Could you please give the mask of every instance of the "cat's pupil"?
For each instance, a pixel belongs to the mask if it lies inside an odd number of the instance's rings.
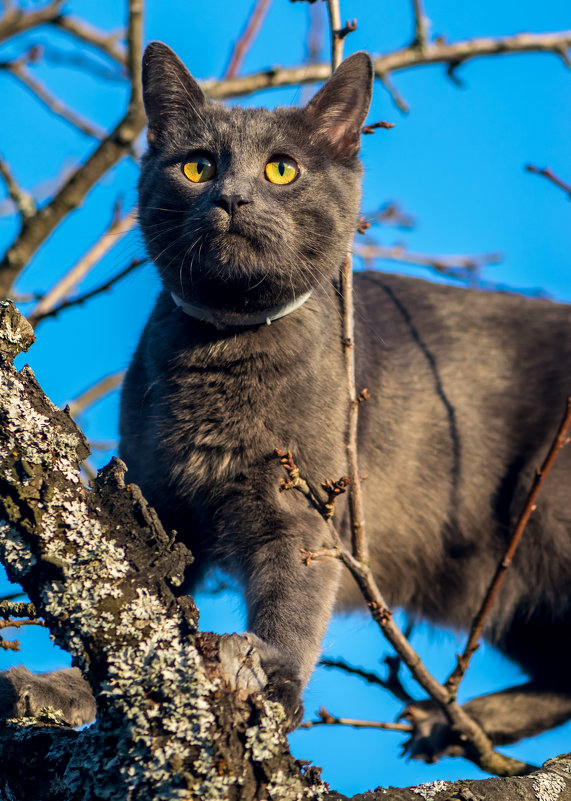
[[[278,164],[278,170],[281,176],[283,176],[285,172],[285,165],[283,161],[280,161]]]
[[[202,162],[197,162],[196,168],[199,175],[202,172],[205,166],[206,165]]]

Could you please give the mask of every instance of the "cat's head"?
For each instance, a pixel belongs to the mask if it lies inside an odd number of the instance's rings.
[[[148,151],[144,157],[139,186],[139,218],[148,251],[158,267],[166,287],[186,301],[206,304],[220,309],[257,310],[287,302],[335,275],[353,239],[360,202],[361,167],[358,157],[361,129],[369,107],[373,74],[370,56],[361,52],[348,57],[305,108],[229,108],[208,99],[177,56],[165,45],[156,41],[148,46],[143,61],[143,90],[148,123]]]

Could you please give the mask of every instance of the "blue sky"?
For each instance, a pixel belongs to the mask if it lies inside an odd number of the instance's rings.
[[[439,65],[394,75],[393,80],[411,107],[407,116],[400,113],[378,81],[369,120],[386,119],[396,127],[364,138],[362,156],[365,167],[363,211],[373,211],[388,201],[396,201],[418,221],[412,232],[383,228],[372,232],[384,246],[403,241],[415,252],[444,254],[501,252],[502,263],[485,269],[483,277],[490,282],[532,292],[540,288],[556,299],[570,301],[569,244],[571,206],[563,193],[543,179],[524,172],[525,163],[547,166],[571,181],[571,74],[553,54],[527,54],[471,61],[458,71],[465,87],[454,86]],[[57,404],[64,404],[101,377],[126,366],[159,287],[152,267],[147,266],[84,308],[73,310],[38,328],[38,341],[27,358],[46,391]],[[348,794],[384,785],[480,775],[465,762],[446,760],[432,767],[399,759],[400,734],[334,728],[296,732],[290,739],[296,756],[324,766],[324,777],[337,789]],[[42,189],[92,151],[93,142],[47,112],[7,74],[0,73],[0,101],[11,122],[0,130],[0,150],[24,187]],[[252,3],[215,0],[195,5],[182,0],[147,0],[146,40],[161,39],[175,49],[198,79],[220,77]],[[96,239],[108,224],[115,199],[122,196],[126,210],[136,201],[137,166],[127,159],[116,167],[40,250],[18,283],[19,292],[46,291]],[[567,0],[546,0],[542,3],[488,0],[468,4],[425,0],[433,32],[449,39],[561,30],[571,26]],[[310,15],[324,14],[324,6],[274,0],[260,33],[243,66],[242,74],[275,65],[296,65],[304,59]],[[50,62],[35,68],[35,74],[69,104],[106,129],[122,116],[125,86]],[[403,0],[341,2],[342,19],[357,17],[359,29],[346,40],[346,54],[362,48],[378,54],[407,43],[412,33],[411,5]],[[308,715],[322,705],[337,715],[393,720],[400,706],[383,692],[319,668],[305,696]],[[323,651],[375,670],[388,649],[366,617],[352,616],[333,620]],[[463,687],[464,698],[518,681],[518,671],[488,648],[479,650]],[[437,632],[420,625],[412,640],[438,678],[446,676],[463,641],[459,634]],[[23,630],[21,655],[0,652],[0,667],[23,662],[40,671],[67,664],[66,655],[51,648],[44,631]],[[238,593],[198,597],[204,629],[242,630],[244,622]],[[90,438],[100,441],[116,439],[119,394],[114,393],[87,411],[80,420]],[[82,291],[101,283],[144,251],[136,231],[113,248],[82,285]],[[122,5],[113,0],[69,0],[68,10],[107,30],[122,25]],[[535,763],[568,748],[571,725],[505,750]],[[33,39],[72,53],[74,46],[64,34],[42,31],[1,47],[0,59],[14,55]],[[312,89],[295,87],[261,93],[245,102],[261,105],[292,104],[308,98]],[[8,245],[17,229],[15,217],[1,216],[0,247]],[[111,452],[102,452],[93,460],[101,465]],[[407,272],[427,277],[423,269],[407,268]],[[323,39],[323,58],[327,57],[328,43]]]

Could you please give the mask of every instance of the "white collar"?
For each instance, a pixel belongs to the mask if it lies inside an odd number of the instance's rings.
[[[256,312],[235,312],[219,310],[212,307],[189,303],[171,291],[171,296],[174,302],[185,314],[198,320],[212,324],[219,330],[223,330],[229,327],[258,325],[263,324],[269,325],[274,321],[288,315],[302,306],[311,294],[311,290],[285,304]]]

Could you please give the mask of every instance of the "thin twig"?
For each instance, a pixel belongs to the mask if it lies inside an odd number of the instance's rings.
[[[502,254],[494,253],[475,255],[440,255],[424,254],[407,251],[403,246],[384,247],[372,244],[361,245],[355,244],[353,253],[366,261],[377,259],[386,260],[425,267],[438,274],[461,280],[465,280],[474,276],[485,266],[500,263]]]
[[[18,5],[14,5],[5,9],[4,13],[0,19],[0,42],[3,42],[12,37],[20,34],[44,24],[51,22],[60,12],[64,0],[53,0],[46,5],[34,11],[26,11]]]
[[[358,676],[367,682],[390,692],[400,701],[405,704],[414,703],[414,699],[408,692],[400,680],[398,675],[401,662],[399,658],[394,656],[386,656],[384,661],[388,668],[388,678],[384,679],[376,673],[351,665],[344,660],[340,659],[321,658],[319,664],[325,667],[340,670],[350,675]]]
[[[53,19],[52,24],[73,36],[80,41],[98,49],[122,66],[126,66],[126,50],[118,45],[126,32],[122,31],[110,34],[103,32],[81,19],[65,14],[60,14]]]
[[[567,434],[571,421],[571,397],[568,397],[564,415],[548,453],[542,465],[536,472],[532,485],[511,539],[507,549],[497,568],[480,608],[473,621],[468,640],[463,654],[458,656],[456,666],[444,685],[454,698],[460,683],[466,671],[472,656],[476,650],[487,618],[504,580],[507,571],[510,566],[528,521],[532,513],[536,508],[537,499],[543,485],[560,451],[569,441]]]
[[[224,79],[233,78],[238,74],[241,65],[248,51],[252,45],[268,10],[272,0],[258,0],[250,14],[244,31],[236,42],[226,70],[224,74]]]
[[[67,106],[40,82],[35,78],[21,61],[0,63],[0,68],[7,71],[16,78],[51,112],[64,120],[86,135],[100,140],[105,134],[104,130],[87,121],[72,109]]]
[[[304,551],[300,557],[309,566],[314,559],[327,558],[336,558],[341,560],[350,571],[358,585],[374,620],[416,680],[432,699],[438,703],[453,731],[462,737],[466,745],[465,756],[483,769],[498,776],[509,776],[526,774],[533,768],[529,764],[503,755],[494,750],[490,739],[482,729],[457,702],[445,686],[441,684],[431,675],[410,643],[393,621],[392,615],[380,591],[373,573],[369,565],[355,558],[345,545],[331,519],[322,515],[327,525],[334,548],[325,548],[315,552]],[[307,482],[297,472],[301,482],[308,486]],[[292,468],[297,466],[289,453]]]
[[[110,224],[95,243],[63,277],[45,294],[37,305],[28,315],[28,319],[32,326],[36,325],[56,308],[85,277],[90,271],[103,257],[113,247],[129,232],[133,229],[137,221],[137,211],[134,207],[129,213],[120,218],[112,220]],[[132,264],[127,270],[134,269]]]
[[[64,301],[57,305],[47,312],[36,318],[32,326],[36,327],[46,319],[57,316],[62,312],[83,304],[101,294],[107,292],[129,274],[137,269],[143,264],[147,262],[148,258],[134,258],[127,267],[117,273],[109,279],[91,290],[70,299]]]
[[[37,214],[23,222],[21,230],[0,261],[0,298],[9,295],[14,281],[44,241],[70,212],[79,206],[88,192],[101,177],[124,156],[132,151],[133,146],[145,123],[140,72],[142,29],[142,9],[141,0],[132,0],[129,4],[128,38],[128,55],[127,62],[131,88],[130,100],[125,114],[113,130],[97,147],[84,163],[67,178],[49,202],[45,204]]]
[[[24,191],[18,184],[12,174],[8,165],[0,155],[0,175],[4,181],[8,192],[8,195],[23,218],[28,218],[33,216],[37,211],[35,202],[31,194]]]
[[[395,106],[404,113],[408,113],[410,110],[410,106],[404,98],[399,92],[396,87],[390,79],[387,73],[384,73],[377,76],[390,96]]]
[[[359,398],[356,387],[355,370],[353,288],[353,272],[351,256],[347,254],[340,275],[340,281],[342,304],[342,341],[344,353],[349,404],[349,418],[346,436],[346,449],[350,483],[349,488],[349,497],[353,554],[356,560],[365,565],[369,563],[368,546],[365,531],[365,523],[360,474],[358,466],[357,436],[359,409]]]
[[[0,620],[0,630],[8,628],[15,628],[17,629],[23,626],[34,625],[41,626],[41,627],[45,626],[45,621],[38,619],[27,619],[21,620],[9,619],[7,620]]]
[[[327,6],[331,36],[331,72],[334,72],[343,59],[344,36],[341,35],[341,21],[339,5],[339,0],[327,0]]]
[[[349,726],[355,728],[369,728],[409,733],[413,732],[413,726],[409,724],[387,722],[369,721],[356,719],[336,717],[332,715],[322,706],[318,713],[318,719],[303,722],[299,728],[304,729],[309,729],[317,726],[326,725],[340,725]]]
[[[418,47],[423,52],[426,50],[429,44],[429,36],[430,20],[425,16],[422,0],[412,0],[414,13],[415,29],[412,45]]]
[[[567,183],[560,178],[549,168],[539,168],[531,164],[526,166],[526,171],[543,176],[562,189],[568,194],[571,200],[571,185]]]
[[[70,414],[74,417],[78,416],[97,401],[104,397],[122,384],[125,375],[125,371],[119,371],[104,377],[97,382],[68,404]]]

